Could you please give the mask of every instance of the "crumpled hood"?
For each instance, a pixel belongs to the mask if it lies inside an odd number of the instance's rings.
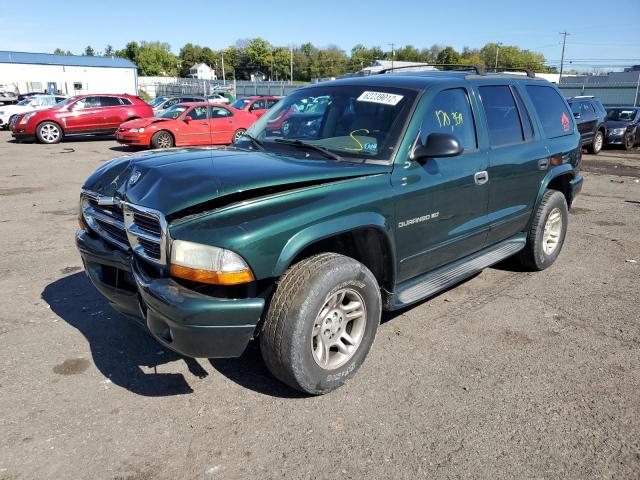
[[[134,128],[143,128],[155,123],[164,122],[171,119],[167,119],[155,117],[149,117],[147,118],[142,118],[138,119],[130,120],[121,124],[120,127],[129,129]]]
[[[158,210],[167,215],[216,199],[239,192],[248,192],[265,187],[288,185],[293,189],[299,184],[316,181],[329,181],[391,172],[391,166],[347,163],[326,159],[299,159],[258,152],[251,152],[228,148],[192,148],[144,152],[116,159],[97,169],[86,181],[83,188],[107,196],[114,196],[135,204]]]

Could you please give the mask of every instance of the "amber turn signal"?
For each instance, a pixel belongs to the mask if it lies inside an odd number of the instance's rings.
[[[255,279],[251,271],[247,269],[234,272],[214,272],[206,270],[192,268],[179,265],[170,264],[170,274],[175,277],[202,283],[222,285],[236,285],[251,282]]]

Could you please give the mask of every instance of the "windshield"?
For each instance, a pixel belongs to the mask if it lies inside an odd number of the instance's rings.
[[[157,97],[148,104],[152,106],[152,107],[156,107],[157,106],[166,100],[167,100],[168,97],[164,97],[160,96],[162,97]]]
[[[34,101],[34,98],[26,98],[28,99],[24,99],[18,102],[17,105],[22,106],[28,106],[30,103]]]
[[[179,117],[188,107],[184,105],[175,105],[165,110],[161,113],[155,116],[159,118],[164,118],[175,119]]]
[[[608,120],[621,120],[632,121],[634,118],[638,110],[636,109],[612,108],[614,109],[607,109],[607,113],[606,118]]]
[[[417,91],[392,87],[349,85],[343,86],[325,85],[298,90],[277,103],[248,130],[247,134],[262,143],[265,150],[281,152],[285,148],[288,154],[293,154],[293,150],[301,150],[300,146],[281,142],[296,140],[325,149],[347,160],[351,158],[389,161],[400,139],[404,125],[417,95]],[[235,145],[242,148],[251,146],[251,139],[241,138]],[[307,155],[320,155],[320,151],[309,149],[302,152]]]
[[[230,105],[233,107],[241,110],[246,106],[246,105],[250,103],[250,100],[248,99],[238,99]]]

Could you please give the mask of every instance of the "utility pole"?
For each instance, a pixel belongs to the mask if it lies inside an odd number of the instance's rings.
[[[391,71],[395,70],[394,69],[394,60],[395,54],[394,43],[387,44],[391,46]]]
[[[571,35],[568,32],[564,31],[565,32],[560,32],[560,35],[563,35],[563,40],[561,58],[560,68],[560,72],[558,82],[559,84],[562,78],[564,62],[564,57],[565,51],[566,39],[567,35]]]
[[[290,45],[290,84],[294,83],[293,82],[293,45]]]
[[[497,42],[496,47],[495,67],[497,70],[498,64],[499,52],[501,44],[501,42]]]
[[[638,95],[640,88],[640,72],[638,72],[638,77],[636,86],[636,90],[634,100],[634,107],[637,106],[638,102]]]
[[[221,61],[222,71],[223,81],[223,85],[226,86],[225,65],[224,67],[224,53],[225,52],[221,51]]]

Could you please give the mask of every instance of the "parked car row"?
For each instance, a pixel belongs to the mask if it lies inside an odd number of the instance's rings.
[[[638,126],[640,122],[640,107],[630,106],[610,107],[606,109],[599,100],[592,96],[577,96],[567,99],[572,110],[581,138],[582,144],[591,154],[598,154],[605,145],[612,145],[621,146],[627,150],[633,148],[640,143],[640,130]]]
[[[53,96],[32,97],[15,106],[0,109],[0,121],[8,124],[14,138],[21,140],[35,140],[47,144],[58,143],[63,137],[77,135],[116,134],[116,140],[121,144],[140,147],[165,148],[177,146],[230,144],[239,137],[269,108],[279,101],[279,97],[267,96],[239,99],[235,103],[239,108],[223,103],[218,97],[228,100],[220,95],[214,96],[194,96],[160,97],[149,103],[135,96],[124,94],[97,94],[77,96],[65,99]]]
[[[4,129],[8,129],[9,123],[20,114],[36,110],[41,110],[53,107],[57,104],[65,101],[68,97],[59,95],[37,94],[39,95],[28,96],[17,103],[12,105],[5,105],[0,107],[0,127]]]

